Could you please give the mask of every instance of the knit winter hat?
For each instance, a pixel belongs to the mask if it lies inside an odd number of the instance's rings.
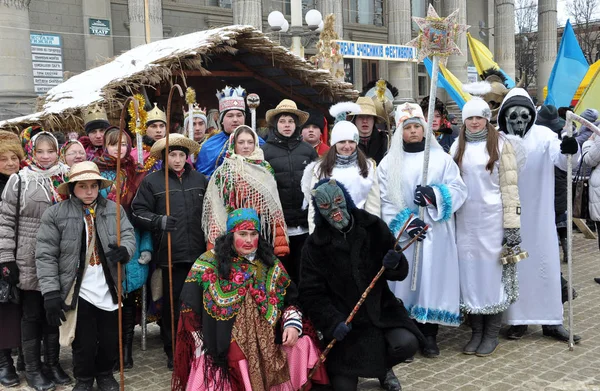
[[[395,115],[396,129],[402,129],[409,124],[414,123],[421,125],[425,130],[426,126],[426,121],[424,117],[423,112],[420,106],[416,104],[408,103],[404,103],[396,108]]]
[[[6,131],[0,131],[0,153],[8,152],[12,152],[16,154],[20,160],[24,159],[25,155],[24,151],[21,145],[21,140],[20,142],[19,136],[14,133]]]
[[[473,97],[468,101],[466,102],[462,110],[462,120],[463,122],[468,118],[476,116],[486,118],[488,122],[491,120],[491,111],[488,104],[482,98],[478,97]]]
[[[582,112],[581,117],[593,123],[597,121],[598,119],[599,114],[597,110],[592,108],[587,108],[589,109],[586,109]]]
[[[308,120],[304,123],[303,127],[306,127],[310,125],[314,125],[316,126],[323,132],[325,125],[325,119],[322,113],[318,111],[314,110],[307,110],[307,111],[309,115]]]
[[[332,130],[331,139],[331,146],[332,146],[341,141],[353,141],[358,143],[359,139],[359,133],[357,128],[352,122],[346,121],[338,121],[334,126]]]

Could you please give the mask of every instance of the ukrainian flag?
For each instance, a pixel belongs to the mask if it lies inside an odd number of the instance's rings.
[[[514,87],[515,83],[513,79],[500,68],[493,58],[493,55],[487,47],[483,43],[478,40],[473,38],[469,32],[467,32],[467,40],[472,59],[479,75],[483,75],[486,70],[493,69],[502,73],[506,79],[506,84],[509,89]]]
[[[438,83],[437,87],[444,89],[448,94],[457,104],[461,110],[466,102],[471,99],[471,95],[462,90],[462,84],[459,79],[454,76],[446,67],[440,64],[440,69],[438,72]],[[424,59],[424,64],[430,77],[432,77],[432,61],[428,57]]]

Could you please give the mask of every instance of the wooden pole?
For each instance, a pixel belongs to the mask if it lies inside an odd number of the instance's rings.
[[[149,0],[144,0],[144,8],[145,28],[145,38],[146,44],[150,43],[151,41],[150,27],[149,6]]]
[[[166,216],[170,216],[170,208],[169,175],[168,157],[169,155],[169,139],[171,120],[171,111],[173,94],[177,89],[182,99],[184,96],[183,90],[179,84],[174,84],[171,88],[169,94],[167,106],[167,119],[166,128],[165,151],[165,156],[163,166],[165,173],[165,178]],[[174,308],[173,285],[172,255],[171,253],[172,247],[171,236],[171,232],[167,232],[168,269],[169,279],[169,292],[171,324],[172,352],[174,358],[175,354],[175,333]]]
[[[121,152],[122,146],[121,140],[123,136],[123,131],[126,125],[125,119],[129,103],[133,101],[136,114],[136,116],[139,110],[138,101],[132,97],[128,97],[123,106],[120,117],[119,130],[119,138],[117,154],[116,175],[116,224],[117,246],[120,246],[121,240],[121,193],[122,181],[120,173],[121,165]],[[117,270],[118,309],[118,327],[119,349],[120,390],[124,391],[125,382],[124,377],[123,346],[122,312],[122,266],[119,262]]]

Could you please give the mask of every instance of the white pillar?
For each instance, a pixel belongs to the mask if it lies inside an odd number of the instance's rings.
[[[543,90],[547,83],[557,55],[557,4],[556,0],[539,0],[538,7],[538,22],[537,45],[537,97],[539,102],[543,102]]]
[[[85,47],[86,69],[92,68],[106,61],[106,59],[113,57],[113,24],[111,18],[110,0],[82,0],[83,22],[85,37]],[[89,34],[89,20],[99,19],[108,20],[110,24],[111,34],[108,36],[98,36]]]
[[[130,38],[131,48],[141,45],[146,43],[145,7],[145,1],[148,1],[150,33],[150,42],[163,39],[162,8],[162,0],[128,0],[128,8],[130,28]]]
[[[495,36],[494,43],[495,44],[494,59],[498,64],[510,77],[515,78],[515,0],[496,0],[496,5],[494,23],[494,32]]]
[[[14,0],[9,2],[0,1],[0,23],[2,27],[0,35],[0,119],[8,119],[33,112],[36,97],[34,93],[33,82],[32,57],[29,30],[30,26],[28,8],[30,0]]]
[[[388,43],[393,44],[403,45],[411,40],[411,0],[388,0]],[[389,82],[398,89],[399,93],[396,99],[397,104],[409,101],[413,101],[414,94],[413,87],[413,64],[410,62],[402,62],[390,61],[388,65]]]
[[[303,57],[303,49],[300,35],[295,35],[303,32],[302,23],[302,4],[301,0],[291,0],[291,20],[290,31],[293,35],[292,36],[292,42],[291,51],[298,56]]]
[[[459,35],[456,43],[463,55],[454,55],[449,57],[446,64],[448,70],[463,83],[466,83],[468,79],[467,69],[468,59],[468,51],[466,33],[464,33]],[[456,22],[460,24],[466,24],[466,0],[444,0],[443,5],[443,10],[441,15],[445,17],[449,15],[456,10],[459,10]]]
[[[343,17],[342,0],[317,0],[317,8],[321,13],[324,20],[327,15],[331,14],[335,14],[335,30],[341,40],[345,39],[344,38],[343,29]]]
[[[232,0],[233,23],[243,25],[253,25],[257,30],[262,30],[262,5],[261,0]]]

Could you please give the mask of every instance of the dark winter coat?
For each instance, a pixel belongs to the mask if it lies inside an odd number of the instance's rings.
[[[363,153],[365,153],[368,158],[373,158],[378,165],[387,152],[388,146],[388,140],[386,131],[379,131],[376,129],[374,129],[369,140],[368,145],[364,145],[363,143],[359,143],[359,147]]]
[[[303,310],[323,334],[327,344],[333,337],[333,331],[339,323],[345,321],[351,311],[382,266],[382,259],[389,249],[393,248],[395,239],[386,224],[379,218],[359,209],[355,209],[351,211],[353,218],[353,228],[345,235],[326,224],[319,224],[308,238],[303,248],[301,272],[299,288],[301,305]],[[390,290],[386,280],[399,281],[404,280],[408,273],[408,262],[404,259],[396,270],[386,270],[374,287],[351,323],[353,330],[341,341],[336,343],[326,359],[329,373],[351,376],[370,377],[384,376],[386,369],[398,363],[390,361],[386,354],[385,329],[401,327],[410,330],[422,343],[423,337],[409,316],[401,300],[397,299]]]
[[[436,137],[440,145],[444,150],[444,151],[448,153],[449,152],[451,147],[454,142],[455,138],[452,134],[452,128],[441,128],[439,132],[441,134],[440,135]]]
[[[318,154],[312,146],[302,140],[300,130],[298,130],[291,137],[287,138],[282,136],[276,131],[272,129],[266,142],[262,147],[265,160],[270,163],[274,171],[285,220],[288,227],[308,227],[307,217],[308,213],[308,209],[302,209],[304,199],[304,195],[301,188],[301,182],[304,171],[307,165],[318,158]]]
[[[179,178],[173,171],[169,170],[169,191],[170,215],[177,219],[177,229],[171,233],[171,254],[173,263],[185,263],[192,264],[202,254],[207,250],[204,235],[201,226],[203,202],[207,181],[204,175],[192,169],[191,165],[186,163],[183,175]],[[151,231],[153,235],[153,242],[154,246],[153,259],[160,266],[166,267],[168,263],[167,233],[161,229],[161,221],[166,212],[166,201],[165,172],[163,168],[146,176],[140,185],[131,205],[133,224],[141,230]]]

